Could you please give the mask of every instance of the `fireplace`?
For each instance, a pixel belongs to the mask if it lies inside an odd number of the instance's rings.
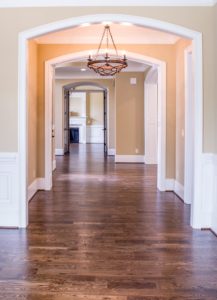
[[[72,127],[74,128],[70,128],[70,143],[79,143],[79,128],[77,127]]]

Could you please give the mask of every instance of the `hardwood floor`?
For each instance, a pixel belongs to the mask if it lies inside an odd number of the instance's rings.
[[[202,300],[211,300],[217,299],[217,238],[209,232],[192,230],[189,224],[190,214],[190,207],[184,204],[172,193],[162,193],[156,190],[156,167],[139,164],[113,164],[113,158],[108,158],[105,162],[101,146],[93,145],[78,145],[73,147],[73,155],[57,158],[57,169],[54,174],[54,186],[52,191],[48,192],[42,191],[38,192],[30,203],[30,224],[28,230],[0,230],[0,299],[57,300],[173,300],[181,299]]]

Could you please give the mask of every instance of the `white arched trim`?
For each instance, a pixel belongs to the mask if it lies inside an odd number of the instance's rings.
[[[193,40],[194,63],[195,85],[195,94],[194,100],[195,108],[194,125],[195,129],[194,150],[195,164],[194,171],[195,175],[194,182],[194,197],[192,205],[192,226],[195,228],[201,228],[202,220],[202,194],[201,190],[202,166],[201,160],[202,156],[203,128],[203,103],[202,52],[202,34],[184,27],[154,19],[140,17],[131,15],[115,14],[99,14],[95,15],[89,15],[72,18],[40,26],[20,33],[19,36],[19,55],[18,60],[19,64],[18,75],[18,136],[19,174],[19,227],[26,227],[28,223],[27,187],[27,60],[28,56],[27,47],[27,40],[45,34],[80,25],[87,22],[92,24],[102,22],[106,20],[113,22],[129,22],[141,26],[163,31],[172,33]]]
[[[84,80],[79,81],[81,82],[77,82],[65,85],[63,88],[69,90],[77,87],[86,86],[91,86],[99,88],[101,90],[107,91],[107,87],[104,86],[100,84],[89,81],[88,81],[84,79]]]
[[[158,171],[158,189],[162,191],[166,191],[166,182],[165,184],[166,176],[166,62],[150,57],[135,53],[130,52],[126,52],[127,58],[132,61],[143,63],[153,66],[158,69],[158,74],[159,90],[160,91],[158,98],[158,123],[159,127],[158,142],[158,152],[159,156]],[[52,157],[52,143],[50,138],[52,134],[52,94],[51,90],[53,78],[53,68],[55,65],[69,61],[77,61],[86,58],[90,52],[95,52],[91,48],[90,50],[64,55],[50,60],[45,63],[45,116],[48,116],[45,120],[45,162],[46,160],[45,169],[45,189],[50,190],[52,186],[52,163],[50,157]],[[115,51],[111,51],[111,54],[115,54]]]

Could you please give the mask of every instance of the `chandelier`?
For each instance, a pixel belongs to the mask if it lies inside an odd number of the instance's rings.
[[[110,26],[106,25],[103,32],[97,52],[94,58],[90,55],[89,56],[87,65],[90,69],[95,71],[98,74],[102,76],[112,76],[120,72],[120,71],[128,66],[127,61],[125,53],[122,58],[118,56],[118,52],[112,35],[111,33]],[[113,47],[115,50],[116,56],[110,57],[108,51],[109,53],[109,40],[111,40]],[[106,42],[106,52],[104,55],[100,54],[100,49],[105,38]]]

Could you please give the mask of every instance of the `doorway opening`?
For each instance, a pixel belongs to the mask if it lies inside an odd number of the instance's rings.
[[[104,154],[107,155],[108,149],[108,116],[107,101],[108,93],[107,88],[90,82],[75,82],[67,85],[63,87],[64,101],[64,138],[63,136],[64,144],[64,152],[65,154],[70,152],[70,145],[81,143],[84,144],[103,144]]]
[[[194,167],[195,171],[194,188],[194,198],[192,208],[193,213],[192,223],[193,227],[200,228],[201,216],[199,212],[201,205],[202,198],[198,188],[201,186],[201,161],[200,159],[202,151],[202,43],[201,34],[197,32],[171,24],[165,23],[160,21],[132,16],[116,15],[97,15],[95,16],[89,16],[74,18],[72,20],[65,22],[63,21],[58,24],[53,25],[51,24],[38,28],[38,32],[35,28],[33,33],[31,30],[21,34],[20,37],[21,52],[22,52],[20,64],[22,72],[19,78],[19,86],[20,84],[19,92],[20,108],[24,107],[19,116],[21,133],[20,138],[19,150],[21,163],[20,166],[20,200],[21,198],[20,207],[20,227],[25,227],[28,223],[27,215],[28,216],[26,201],[26,142],[25,144],[26,136],[26,122],[22,121],[27,119],[25,115],[26,109],[26,79],[26,70],[25,66],[27,49],[26,51],[25,44],[26,40],[35,36],[45,34],[58,29],[60,30],[66,28],[80,25],[83,21],[93,23],[97,21],[100,22],[107,18],[108,21],[119,22],[132,22],[132,23],[143,27],[147,26],[156,29],[158,29],[180,35],[193,40],[193,44],[195,60],[194,68],[195,78],[195,84],[197,87],[195,90],[194,101],[198,104],[195,107],[194,117],[195,125],[195,132],[194,143],[196,147],[194,149],[194,160],[195,162]],[[49,123],[48,133],[52,132],[52,127]],[[49,75],[47,78],[49,83]]]

